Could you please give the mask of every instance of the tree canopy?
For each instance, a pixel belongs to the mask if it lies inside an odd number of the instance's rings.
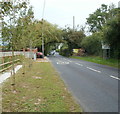
[[[8,49],[14,48],[14,50],[22,50],[20,49],[31,47],[31,48],[38,47],[41,49],[42,41],[42,36],[44,40],[45,49],[46,54],[49,50],[51,45],[55,44],[53,43],[58,43],[62,41],[61,36],[61,29],[59,29],[57,25],[54,25],[50,23],[45,20],[35,20],[34,17],[34,13],[31,5],[30,7],[28,2],[24,2],[20,3],[18,2],[15,4],[3,2],[2,5],[3,8],[1,13],[2,15],[2,41],[7,43]],[[9,17],[8,22],[5,19],[5,17]]]
[[[93,35],[87,36],[85,34],[85,28],[81,27],[78,31],[78,28],[74,30],[69,27],[65,29],[61,29],[56,25],[50,23],[46,20],[43,19],[39,20],[35,20],[32,6],[29,5],[29,1],[27,2],[21,2],[17,1],[15,4],[8,2],[1,2],[1,6],[0,17],[2,21],[2,41],[7,43],[7,48],[9,51],[12,47],[15,50],[20,50],[24,48],[33,48],[37,47],[41,52],[42,50],[42,43],[43,39],[44,41],[45,54],[49,53],[50,50],[55,49],[61,42],[63,45],[60,51],[64,51],[64,53],[69,53],[66,55],[71,55],[74,48],[81,48],[81,47],[85,48],[88,54],[99,55],[101,51],[101,42],[106,42],[104,43],[109,44],[111,51],[111,57],[118,57],[120,50],[119,52],[120,47],[118,43],[119,41],[120,34],[119,30],[120,24],[120,8],[115,8],[115,5],[113,4],[109,6],[102,4],[100,8],[96,9],[96,11],[89,15],[89,16],[86,21],[88,21],[86,23],[89,27],[89,32],[93,33],[91,34]],[[6,22],[6,18],[8,18],[7,20]]]

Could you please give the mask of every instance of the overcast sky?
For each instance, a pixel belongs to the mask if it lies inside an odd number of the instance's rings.
[[[72,28],[73,24],[73,16],[75,16],[75,25],[84,25],[86,21],[86,19],[89,15],[90,14],[92,13],[103,4],[110,5],[112,3],[114,3],[118,8],[118,4],[119,0],[45,0],[46,2],[44,15],[44,19],[45,19],[50,22],[54,24],[56,24],[60,27],[65,27],[65,25],[69,24]],[[41,20],[42,16],[44,0],[30,0],[31,5],[34,7],[34,11],[35,17],[36,19]]]

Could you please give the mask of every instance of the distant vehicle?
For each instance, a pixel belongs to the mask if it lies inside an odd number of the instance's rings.
[[[55,55],[56,51],[54,50],[50,52],[51,55]]]
[[[42,52],[37,52],[36,54],[37,58],[44,58],[44,56]]]
[[[49,55],[51,54],[47,54],[47,57],[51,56]]]

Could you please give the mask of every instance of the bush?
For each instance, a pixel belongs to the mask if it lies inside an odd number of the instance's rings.
[[[56,49],[56,52],[60,52],[60,49]]]
[[[99,35],[95,33],[95,34],[92,35],[84,38],[81,43],[82,46],[86,51],[88,55],[100,55],[102,50],[101,41]]]
[[[64,49],[60,49],[60,54],[59,52],[60,55],[68,57],[72,55],[72,50],[70,50],[67,48],[62,48]]]

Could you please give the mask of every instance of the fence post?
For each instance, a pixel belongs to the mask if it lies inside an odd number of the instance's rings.
[[[5,61],[5,60],[4,56],[3,58],[2,56],[2,63],[3,65]],[[4,69],[4,64],[2,67],[2,69]]]

